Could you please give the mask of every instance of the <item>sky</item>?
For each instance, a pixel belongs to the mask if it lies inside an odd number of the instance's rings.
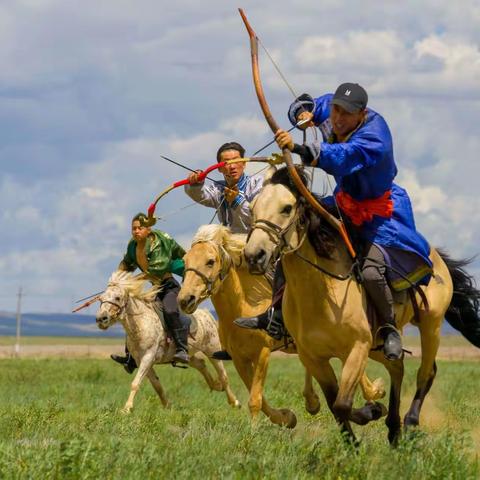
[[[163,154],[196,169],[215,163],[215,152],[222,143],[234,140],[243,144],[250,154],[272,138],[259,107],[251,80],[249,40],[236,8],[243,7],[254,29],[295,92],[321,96],[346,81],[361,83],[369,92],[369,106],[384,116],[392,131],[399,182],[411,195],[417,226],[433,245],[446,248],[454,258],[475,256],[480,250],[480,199],[478,195],[480,138],[480,5],[479,0],[403,2],[383,1],[299,0],[288,2],[248,0],[239,5],[228,0],[209,1],[121,0],[27,0],[1,2],[0,6],[0,311],[15,311],[19,286],[24,290],[23,310],[33,312],[69,312],[73,301],[103,289],[123,254],[130,235],[130,220],[138,211],[144,211],[159,192],[189,173],[160,159]],[[156,211],[165,217],[157,227],[171,234],[187,249],[198,227],[209,222],[214,211],[192,203],[180,188],[162,199]],[[289,128],[286,113],[293,97],[262,49],[259,61],[265,93],[277,122]],[[328,187],[326,174],[315,171],[316,189]],[[470,266],[468,271],[480,279],[480,260]]]

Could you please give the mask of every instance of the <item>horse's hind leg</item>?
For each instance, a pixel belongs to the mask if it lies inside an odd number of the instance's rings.
[[[227,396],[228,402],[231,406],[236,407],[240,407],[241,405],[239,401],[231,389],[229,383],[227,374],[224,366],[222,361],[213,359],[214,358],[209,358],[209,359],[216,371],[218,376],[218,379],[220,383],[222,388],[225,392]]]
[[[421,336],[421,364],[417,374],[417,389],[411,405],[404,419],[404,428],[414,427],[419,425],[420,411],[425,398],[431,387],[435,378],[437,369],[435,362],[440,340],[440,333],[441,319],[422,317],[419,328]]]
[[[383,352],[377,351],[370,352],[370,357],[375,360],[384,365],[390,375],[391,383],[388,412],[385,423],[388,428],[388,439],[391,444],[396,445],[400,436],[401,430],[400,407],[401,393],[401,389],[404,373],[404,368],[403,359],[395,361],[389,361],[384,357]]]
[[[147,372],[147,376],[151,384],[158,395],[164,407],[168,407],[169,406],[169,402],[166,396],[165,392],[153,367],[152,365],[152,368]]]
[[[211,390],[223,391],[223,388],[220,382],[216,382],[208,370],[204,359],[197,356],[196,354],[190,356],[190,366],[196,369],[201,373]]]
[[[304,384],[303,395],[305,399],[305,407],[308,413],[312,415],[316,415],[320,409],[320,401],[318,396],[313,387],[313,378],[311,374],[305,369],[305,380]]]

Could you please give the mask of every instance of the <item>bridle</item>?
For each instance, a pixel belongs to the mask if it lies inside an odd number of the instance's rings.
[[[306,237],[307,237],[308,225],[300,225],[301,214],[298,201],[297,202],[297,211],[290,222],[283,228],[268,220],[262,219],[255,220],[252,225],[252,229],[247,236],[248,241],[254,229],[259,229],[265,232],[274,245],[273,257],[278,259],[278,256],[293,253],[305,262],[315,269],[330,277],[343,281],[348,280],[354,275],[360,284],[358,273],[358,259],[355,259],[346,275],[335,274],[312,262],[302,255],[298,251],[303,244]],[[300,239],[297,246],[291,247],[285,237],[294,224],[297,228],[297,232]]]
[[[114,302],[110,300],[104,300],[102,295],[99,300],[100,302],[100,309],[103,305],[104,304],[108,304],[112,305],[118,309],[117,316],[119,316],[127,306],[128,300],[127,301],[123,306],[118,303]],[[113,285],[108,285],[107,288],[109,287]]]
[[[293,253],[301,247],[307,235],[307,228],[300,226],[300,210],[298,202],[297,205],[297,211],[288,224],[283,228],[276,224],[266,219],[255,219],[249,232],[246,241],[248,242],[254,230],[257,229],[264,231],[268,236],[270,240],[274,245],[274,251],[275,255]],[[290,230],[295,225],[299,239],[298,245],[294,247],[290,246],[286,237]]]
[[[217,274],[212,278],[210,278],[205,274],[196,268],[190,267],[184,269],[184,274],[189,271],[193,272],[199,277],[200,277],[204,284],[206,289],[205,293],[201,295],[200,302],[207,298],[211,296],[215,291],[214,287],[217,281],[223,282],[223,281],[227,276],[230,270],[233,265],[233,261],[230,255],[225,251],[224,247],[220,245],[219,248],[220,263],[221,267]],[[199,243],[213,243],[215,242],[200,241],[192,244],[192,247]],[[228,262],[223,261],[228,258]]]

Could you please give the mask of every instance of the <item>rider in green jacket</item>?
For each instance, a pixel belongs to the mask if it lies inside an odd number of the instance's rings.
[[[185,253],[184,249],[171,237],[166,233],[142,226],[141,219],[146,217],[143,213],[139,213],[132,220],[132,238],[128,244],[126,253],[118,269],[133,272],[137,267],[148,276],[151,282],[161,286],[158,296],[162,303],[165,323],[172,336],[176,346],[176,352],[173,358],[174,362],[189,363],[188,348],[189,318],[179,313],[177,298],[180,287],[179,283],[175,280],[172,273],[183,276],[184,266],[183,257]],[[136,367],[135,361],[126,349],[126,357],[111,355],[112,359],[122,364],[130,374]]]

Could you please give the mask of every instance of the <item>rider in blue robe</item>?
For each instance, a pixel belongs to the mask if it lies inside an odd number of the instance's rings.
[[[347,83],[339,86],[334,95],[327,94],[315,99],[304,93],[290,106],[288,116],[294,126],[301,120],[308,120],[301,127],[315,126],[320,129],[324,141],[301,145],[294,143],[289,133],[281,129],[275,134],[278,145],[300,155],[304,164],[317,167],[334,176],[337,184],[333,196],[325,198],[325,202],[332,204],[336,202],[343,216],[347,216],[357,236],[363,241],[365,258],[362,267],[365,287],[373,301],[379,314],[381,326],[377,333],[383,339],[385,356],[392,361],[402,357],[402,348],[400,336],[396,328],[391,287],[398,291],[414,284],[426,284],[430,280],[432,265],[429,256],[430,248],[424,237],[416,230],[411,203],[406,191],[393,181],[398,171],[394,159],[391,133],[383,117],[367,106],[368,98],[367,92],[358,84]],[[395,267],[401,275],[391,276],[385,265]],[[245,322],[244,327],[252,328],[253,323]]]

